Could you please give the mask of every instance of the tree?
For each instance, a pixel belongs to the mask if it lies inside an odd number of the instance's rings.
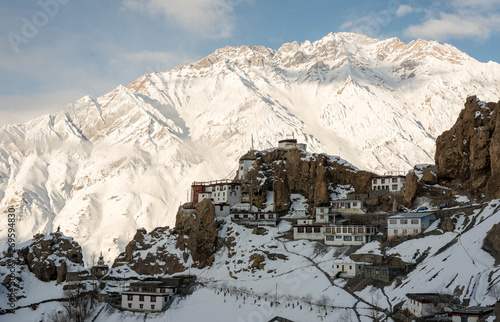
[[[77,282],[66,285],[69,287],[63,292],[67,301],[63,306],[65,310],[65,313],[59,312],[50,314],[49,317],[53,322],[67,321],[82,322],[93,313],[96,305],[96,293],[92,291],[86,291],[85,284],[81,282]]]
[[[325,315],[327,315],[327,307],[330,302],[330,298],[327,296],[323,294],[320,298],[319,302],[318,303],[324,310],[325,311]]]

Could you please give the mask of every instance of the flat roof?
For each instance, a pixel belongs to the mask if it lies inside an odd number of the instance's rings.
[[[389,219],[408,218],[423,218],[432,215],[436,216],[435,215],[435,213],[429,212],[414,212],[410,213],[399,213],[390,217],[388,217]]]
[[[451,303],[456,301],[453,297],[453,296],[448,294],[430,293],[409,293],[405,295],[409,298],[422,303],[431,303],[435,304],[440,303]]]
[[[455,314],[476,314],[476,315],[488,313],[493,311],[494,309],[494,307],[487,307],[475,306],[471,306],[473,307],[469,307],[458,310],[453,311],[452,313]]]

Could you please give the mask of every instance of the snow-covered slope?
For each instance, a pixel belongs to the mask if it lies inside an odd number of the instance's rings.
[[[37,232],[51,232],[59,226],[65,234],[73,236],[82,245],[86,257],[102,249],[108,259],[115,257],[132,237],[138,226],[150,230],[158,226],[173,225],[177,206],[184,200],[192,180],[220,179],[234,176],[237,159],[254,144],[255,148],[264,149],[276,145],[279,139],[293,137],[308,144],[309,151],[339,155],[360,168],[382,172],[386,170],[407,170],[417,163],[433,163],[434,138],[452,125],[467,95],[474,94],[484,100],[497,101],[500,90],[500,65],[496,63],[480,63],[451,46],[420,40],[406,44],[396,39],[379,40],[356,34],[330,34],[315,43],[288,43],[277,50],[247,46],[222,48],[198,62],[181,66],[171,71],[148,74],[97,99],[83,98],[54,115],[43,116],[25,124],[11,125],[0,128],[0,196],[3,206],[15,204],[21,220],[17,226],[18,239],[25,240]],[[0,231],[2,241],[6,234],[2,216]]]
[[[416,265],[407,275],[396,278],[392,283],[382,287],[368,286],[352,293],[346,286],[347,280],[333,276],[333,263],[342,260],[350,262],[349,255],[353,251],[347,247],[326,246],[321,242],[302,240],[290,240],[284,237],[292,224],[283,221],[276,227],[266,227],[257,235],[254,230],[226,221],[219,232],[219,237],[232,241],[216,253],[213,265],[202,269],[194,268],[184,272],[196,275],[199,285],[192,295],[176,299],[167,311],[160,313],[149,313],[147,319],[153,321],[188,321],[201,319],[205,321],[267,321],[278,315],[296,321],[372,321],[375,316],[391,322],[395,307],[401,304],[406,308],[406,293],[433,292],[453,294],[460,300],[469,299],[471,306],[496,304],[498,294],[494,288],[500,277],[500,271],[491,255],[482,249],[483,241],[492,226],[500,221],[500,200],[494,200],[469,215],[464,215],[459,207],[451,216],[455,220],[455,230],[443,233],[439,228],[439,221],[430,226],[424,236],[409,239],[395,246],[381,249],[381,242],[371,242],[356,251],[357,254],[380,254],[393,255]],[[108,307],[99,312],[100,306],[96,311],[98,321],[144,321],[144,313],[124,312]],[[174,254],[178,252],[171,234],[166,234],[163,239],[154,240],[153,247],[147,250],[138,249],[133,253],[143,259],[165,247]],[[36,311],[28,308],[18,310],[15,315],[34,321],[42,312],[49,313],[62,307],[60,303],[48,303],[39,306]],[[140,277],[134,272],[121,266],[111,273],[116,277]],[[40,301],[39,293],[26,293],[27,298],[20,301],[19,305],[27,305]],[[29,272],[22,272],[26,287],[41,286],[40,281],[31,279]],[[108,282],[108,290],[116,290],[116,286],[124,286],[122,282]],[[60,293],[52,283],[44,283],[55,290],[49,298],[56,298]],[[7,274],[7,268],[0,268],[0,274]]]

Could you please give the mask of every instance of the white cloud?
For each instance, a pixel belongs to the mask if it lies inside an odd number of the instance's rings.
[[[444,41],[451,39],[469,39],[484,40],[488,39],[494,34],[499,32],[497,27],[500,22],[500,4],[498,0],[453,0],[448,10],[432,11],[428,11],[424,21],[419,24],[410,26],[404,30],[403,34],[408,37],[413,38],[420,38]]]
[[[402,17],[406,15],[415,11],[416,10],[412,7],[408,5],[400,5],[397,10],[396,15],[398,17]]]
[[[162,15],[166,18],[168,22],[172,23],[191,33],[212,38],[225,38],[231,36],[235,24],[234,7],[247,0],[171,0],[167,1],[161,0],[123,0],[125,6],[131,9],[145,12],[153,16]]]

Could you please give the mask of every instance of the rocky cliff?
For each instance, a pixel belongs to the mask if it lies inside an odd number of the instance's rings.
[[[215,210],[213,203],[207,199],[203,199],[196,207],[193,211],[185,211],[182,209],[179,210],[176,217],[176,225],[175,229],[178,236],[177,241],[177,247],[182,251],[188,252],[192,257],[195,266],[201,268],[212,264],[214,254],[216,249],[217,235],[217,228]]]
[[[174,254],[169,251],[175,249],[176,236],[172,234],[169,227],[159,227],[148,233],[145,228],[138,229],[132,241],[129,242],[124,251],[114,260],[113,268],[126,265],[139,274],[143,275],[168,274],[172,274],[183,271],[186,269],[180,258],[179,254]]]
[[[475,192],[476,197],[488,199],[500,198],[500,101],[496,103],[492,102],[488,103],[482,102],[475,96],[467,97],[465,105],[453,127],[439,136],[436,141],[436,149],[435,160],[438,167],[437,177],[441,180],[449,180],[452,186]]]
[[[339,158],[322,154],[304,152],[298,149],[273,149],[264,151],[250,151],[244,158],[252,157],[256,160],[252,170],[248,173],[245,183],[252,186],[253,200],[261,208],[266,201],[265,196],[267,191],[273,191],[275,210],[279,212],[285,212],[290,209],[290,193],[299,193],[307,199],[310,209],[317,204],[328,202],[330,194],[334,193],[338,187],[351,187],[357,192],[367,192],[371,186],[371,180],[374,174],[356,169],[355,167]]]
[[[18,255],[20,259],[20,264],[26,264],[31,272],[39,279],[45,282],[56,280],[59,282],[66,280],[68,261],[72,263],[83,265],[82,256],[82,248],[70,237],[66,237],[60,232],[56,232],[48,235],[39,234],[35,235],[29,246],[23,248],[18,251]]]
[[[181,207],[177,213],[175,230],[168,227],[159,227],[148,233],[145,228],[138,229],[132,241],[126,246],[125,250],[115,259],[113,267],[127,266],[139,274],[151,275],[160,274],[172,274],[185,271],[189,266],[202,268],[212,264],[217,242],[217,225],[215,219],[215,211],[214,206],[210,200],[205,199],[194,208],[187,208]]]

